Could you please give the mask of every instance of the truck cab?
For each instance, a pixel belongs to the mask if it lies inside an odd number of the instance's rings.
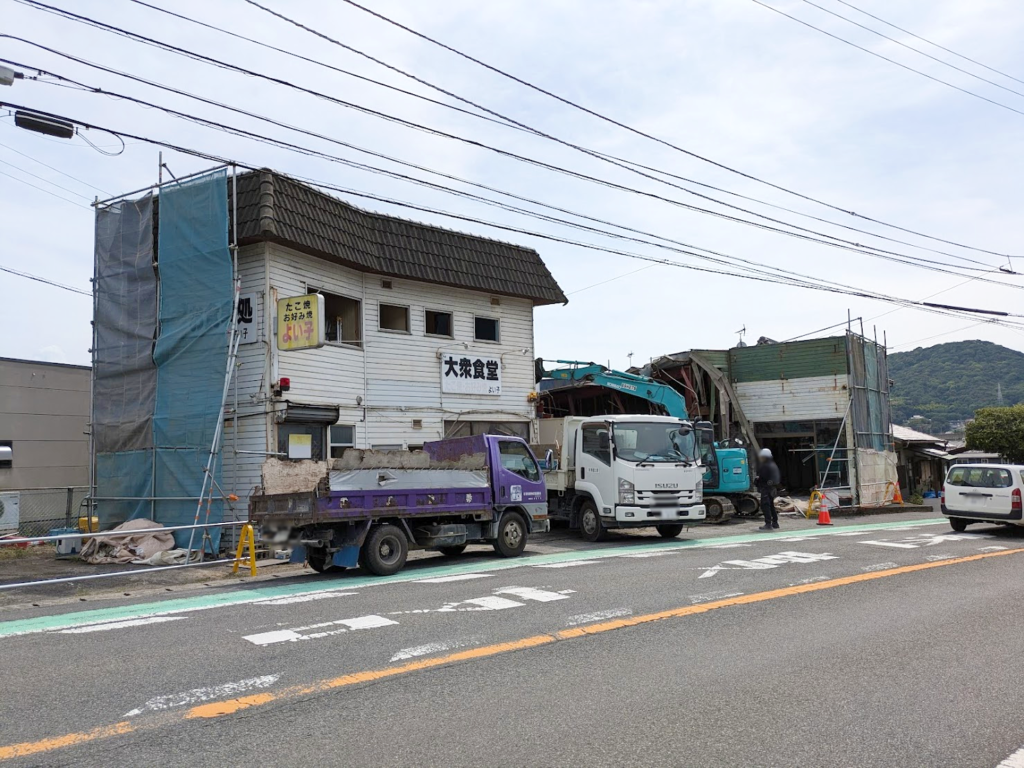
[[[542,439],[560,436],[561,440],[552,440],[558,449],[560,468],[548,468],[549,509],[553,517],[567,519],[587,540],[599,540],[606,529],[656,526],[661,536],[677,536],[686,524],[703,520],[706,513],[702,500],[702,478],[705,468],[701,466],[696,435],[690,423],[673,417],[615,415],[547,421],[562,423],[541,424]]]

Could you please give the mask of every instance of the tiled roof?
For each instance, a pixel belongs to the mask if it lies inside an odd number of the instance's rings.
[[[306,184],[266,169],[238,175],[239,244],[271,241],[366,272],[484,292],[531,299],[538,305],[565,303],[567,298],[535,250],[359,209]]]

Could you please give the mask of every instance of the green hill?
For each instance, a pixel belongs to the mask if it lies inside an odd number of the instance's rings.
[[[998,394],[1001,385],[1003,406],[1024,403],[1024,353],[985,341],[976,340],[941,344],[888,355],[889,375],[894,382],[891,397],[893,422],[932,433],[948,431],[950,423],[972,418],[977,408],[1000,405]],[[923,421],[910,419],[916,415],[924,417]]]

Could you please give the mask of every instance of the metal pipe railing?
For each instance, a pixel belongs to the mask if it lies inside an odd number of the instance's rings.
[[[235,562],[235,558],[229,558],[220,560],[204,561],[167,566],[141,567],[136,569],[98,574],[93,574],[5,584],[0,584],[0,591],[18,588],[42,585],[108,578],[144,573],[148,574],[153,572],[192,567],[221,564],[231,564]]]
[[[118,537],[131,536],[139,534],[160,533],[181,530],[185,530],[201,528],[220,528],[246,525],[247,521],[238,521],[192,525],[168,526],[164,527],[119,531],[113,530],[72,533],[50,536],[10,538],[0,539],[0,546],[24,544],[36,542],[58,541],[58,540],[102,537]]]

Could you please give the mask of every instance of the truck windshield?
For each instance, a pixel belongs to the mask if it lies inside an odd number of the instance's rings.
[[[614,427],[614,440],[617,458],[632,462],[696,462],[696,441],[692,428],[685,424],[647,423],[616,423]]]

